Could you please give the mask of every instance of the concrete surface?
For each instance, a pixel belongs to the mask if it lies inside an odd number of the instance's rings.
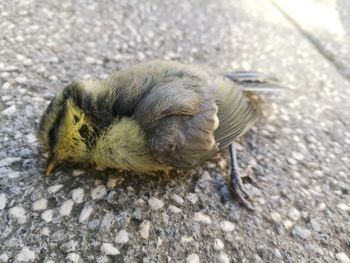
[[[340,13],[350,12],[347,1],[338,1],[336,6],[329,3],[327,8],[342,18],[343,38],[335,39],[320,34],[326,26],[320,25],[309,31],[287,6],[278,8],[269,1],[152,1],[73,1],[5,1],[0,2],[0,120],[0,262],[248,262],[350,262],[350,174],[350,106],[349,102],[350,86],[345,71],[339,70],[338,60],[346,60],[345,54],[349,53],[347,17]],[[274,74],[295,90],[287,94],[267,95],[271,115],[263,119],[239,144],[239,163],[243,170],[250,165],[260,188],[245,184],[257,200],[258,212],[247,211],[230,197],[223,175],[227,176],[228,168],[223,160],[218,158],[189,173],[179,173],[166,177],[147,177],[126,173],[85,171],[69,168],[60,169],[51,177],[43,178],[45,159],[40,155],[35,136],[37,122],[53,94],[73,79],[103,77],[114,70],[153,58],[162,58],[206,64],[224,71],[235,69],[254,69]],[[331,43],[343,47],[334,49],[334,60],[322,51],[323,43]],[[324,19],[323,23],[333,23],[331,19]],[[314,14],[325,14],[316,8]]]

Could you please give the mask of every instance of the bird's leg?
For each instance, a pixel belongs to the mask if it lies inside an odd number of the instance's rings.
[[[230,181],[230,185],[233,191],[238,197],[243,204],[245,206],[249,209],[251,210],[255,210],[255,207],[251,204],[252,200],[250,196],[244,188],[244,187],[238,172],[238,166],[235,148],[233,143],[229,146],[231,166]]]

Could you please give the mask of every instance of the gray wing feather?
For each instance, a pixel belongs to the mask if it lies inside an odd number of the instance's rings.
[[[218,117],[220,121],[220,124],[218,128],[214,133],[219,149],[222,149],[226,147],[236,139],[245,134],[255,123],[258,119],[259,115],[255,108],[249,104],[247,99],[239,87],[235,86],[233,82],[223,78],[217,78],[213,84],[213,88],[219,110],[218,111]]]
[[[217,113],[218,109],[214,98],[207,89],[209,81],[205,77],[206,75],[191,68],[181,66],[181,68],[174,69],[166,75],[167,77],[159,81],[139,102],[134,115],[146,132],[148,139],[151,152],[158,161],[177,168],[191,168],[210,156],[218,150],[215,142],[214,132],[218,125]]]

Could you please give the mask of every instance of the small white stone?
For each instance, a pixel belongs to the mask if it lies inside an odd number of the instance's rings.
[[[9,214],[16,219],[18,223],[22,224],[26,222],[27,218],[25,209],[21,207],[15,206],[16,207],[12,207],[9,211]]]
[[[178,195],[174,194],[172,197],[172,198],[178,205],[182,205],[184,202],[183,198]]]
[[[14,115],[17,111],[17,109],[16,105],[12,105],[1,112],[3,113],[1,114],[5,115],[10,116]]]
[[[167,225],[169,222],[169,215],[168,214],[164,212],[163,214],[162,212],[162,216],[164,224]]]
[[[150,221],[146,220],[147,221],[143,221],[140,225],[140,229],[139,231],[142,238],[147,239],[148,239],[149,235],[150,225],[151,227]]]
[[[184,237],[181,237],[181,243],[185,243],[183,244],[188,243],[193,241],[193,237],[186,236],[182,236]]]
[[[5,262],[3,263],[8,262],[9,257],[8,257],[6,253],[4,251],[4,253],[0,255],[0,262]]]
[[[48,188],[47,190],[49,194],[53,194],[60,190],[63,186],[62,184],[57,184],[49,187]]]
[[[228,256],[225,252],[220,252],[219,256],[218,257],[218,262],[221,263],[229,263],[230,261],[229,257]]]
[[[80,188],[77,188],[72,191],[72,198],[74,202],[78,204],[83,202],[84,194],[84,189]]]
[[[290,209],[288,213],[288,217],[294,221],[297,221],[301,216],[300,212],[295,208],[294,207]]]
[[[163,205],[164,205],[163,201],[157,198],[153,197],[151,197],[148,201],[148,203],[151,207],[153,210],[157,210],[162,209]]]
[[[289,220],[285,220],[283,223],[284,226],[288,231],[291,227],[292,229],[293,223]]]
[[[87,63],[92,64],[96,63],[96,60],[92,57],[86,57],[85,60]]]
[[[34,262],[36,258],[36,255],[34,251],[32,251],[28,248],[24,246],[20,253],[16,256],[16,260],[19,262]]]
[[[69,253],[66,257],[67,260],[69,260],[74,263],[78,263],[82,262],[81,258],[78,254],[74,253]]]
[[[287,157],[287,162],[292,165],[296,165],[297,163],[298,162],[294,159],[290,157]]]
[[[41,218],[48,223],[52,221],[53,215],[53,211],[50,209],[45,211],[41,214]]]
[[[122,183],[122,179],[115,176],[111,176],[108,178],[107,187],[109,188],[113,188],[117,186],[121,181]]]
[[[206,224],[211,224],[212,222],[209,216],[206,215],[200,212],[196,212],[194,215],[194,220],[201,223]]]
[[[292,157],[297,160],[300,161],[304,159],[304,155],[302,153],[293,151],[292,153]]]
[[[224,248],[224,244],[221,239],[215,239],[214,242],[213,246],[215,250],[223,250]]]
[[[280,222],[281,220],[281,215],[280,214],[276,212],[273,212],[270,214],[272,219],[276,222]]]
[[[318,210],[322,211],[326,209],[326,204],[324,202],[320,202],[322,203],[319,203],[318,207],[317,205]]]
[[[77,177],[82,175],[86,172],[84,170],[76,169],[74,171],[73,169],[72,175],[75,177]]]
[[[104,185],[100,185],[96,186],[91,192],[91,195],[92,199],[99,199],[103,198],[106,194],[107,193],[106,188]]]
[[[120,230],[117,234],[115,240],[116,243],[121,244],[127,243],[129,240],[129,235],[127,231],[125,230]]]
[[[181,211],[183,210],[175,206],[171,205],[170,204],[169,209],[170,211],[175,214],[183,212]]]
[[[200,179],[200,180],[205,181],[211,181],[212,179],[209,172],[207,171],[203,171],[202,175]]]
[[[161,246],[163,242],[161,238],[159,237],[158,236],[157,243],[157,247],[160,247]]]
[[[186,259],[186,263],[199,263],[200,261],[199,256],[197,254],[193,253],[189,255]]]
[[[276,258],[281,259],[283,259],[283,257],[279,249],[275,248],[274,250],[274,254]]]
[[[0,210],[3,210],[6,206],[7,198],[5,194],[3,193],[1,193],[0,196]]]
[[[225,232],[231,232],[235,230],[235,226],[232,222],[228,221],[224,221],[220,222],[220,225],[221,229]]]
[[[343,203],[339,203],[338,205],[337,203],[337,208],[338,208],[345,211],[349,210],[349,206],[347,206],[347,205]]]
[[[189,193],[187,196],[187,198],[192,204],[196,204],[198,200],[198,198],[197,194],[193,193]]]
[[[49,236],[50,235],[50,231],[48,227],[43,227],[41,230],[40,234],[44,236]]]
[[[106,255],[112,255],[112,256],[120,254],[119,250],[110,243],[103,243],[101,247],[101,252],[105,254]]]
[[[81,223],[87,220],[90,216],[93,210],[93,207],[89,206],[85,207],[84,207],[81,212],[79,218],[79,222]]]
[[[59,210],[60,215],[62,216],[66,216],[70,215],[71,212],[74,205],[74,204],[73,200],[69,199],[65,201],[61,206]]]
[[[38,211],[45,210],[47,207],[48,200],[44,198],[41,198],[39,199],[33,203],[32,208],[34,211]]]
[[[27,141],[29,144],[33,144],[36,143],[37,139],[35,135],[31,133],[26,136]]]
[[[11,171],[7,173],[7,177],[11,179],[17,178],[20,177],[21,173],[17,171]]]
[[[342,263],[350,263],[350,259],[349,258],[345,253],[341,252],[339,254],[338,252],[335,256],[338,261]]]

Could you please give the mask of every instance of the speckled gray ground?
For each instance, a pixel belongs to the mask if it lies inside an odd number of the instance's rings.
[[[294,24],[269,1],[235,1],[221,0],[208,3],[201,1],[98,1],[56,1],[30,0],[14,1],[6,0],[0,2],[0,120],[0,262],[251,262],[349,262],[350,252],[350,174],[350,103],[350,84],[336,62],[345,59],[342,52],[334,52],[336,66],[314,44],[328,41],[316,30],[312,31],[314,43],[295,26],[304,24],[297,17]],[[287,94],[268,95],[271,116],[263,119],[239,144],[239,158],[242,169],[251,165],[260,189],[247,185],[256,198],[257,212],[247,211],[231,198],[222,175],[228,175],[223,159],[206,163],[203,167],[186,174],[181,173],[164,176],[143,177],[127,173],[83,171],[69,168],[60,169],[52,177],[43,178],[45,159],[40,155],[35,135],[38,120],[53,94],[73,79],[105,76],[114,70],[152,58],[163,58],[211,65],[223,71],[235,69],[254,69],[274,74],[295,90]],[[335,12],[350,12],[345,0],[336,2],[343,8],[328,5]],[[336,41],[350,53],[347,37]]]

